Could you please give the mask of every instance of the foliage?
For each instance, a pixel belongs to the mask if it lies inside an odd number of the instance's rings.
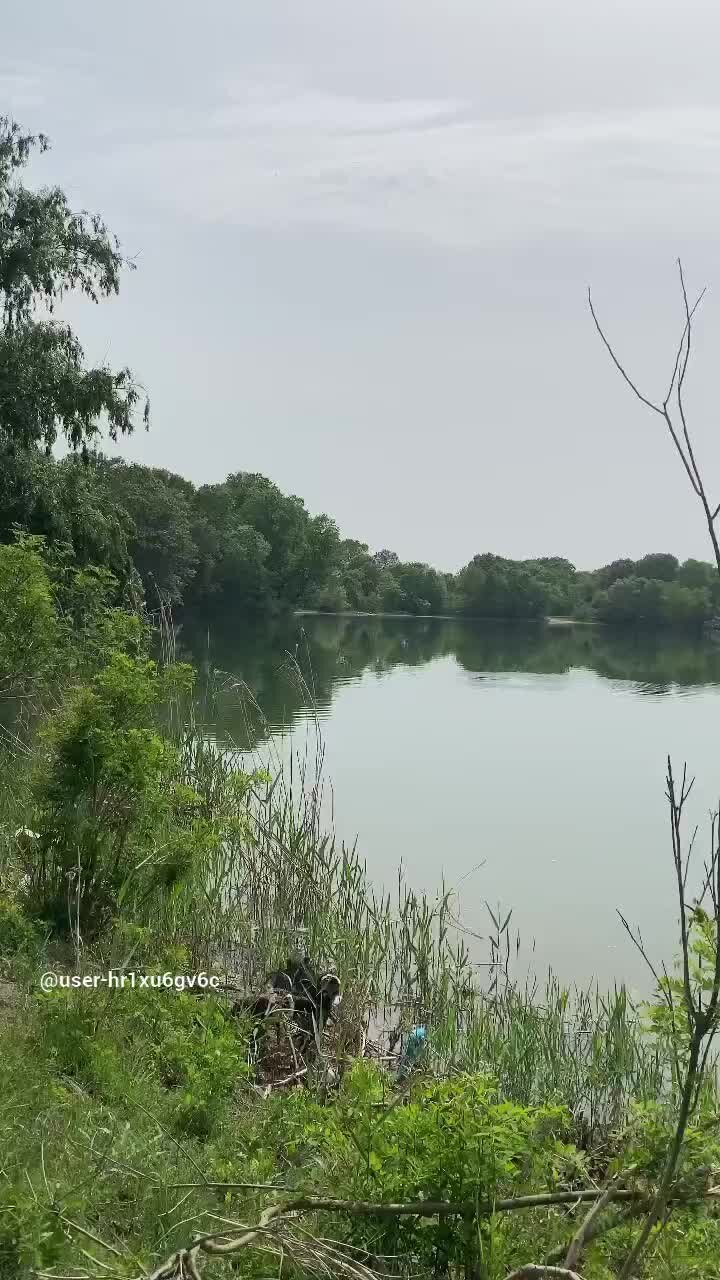
[[[271,546],[262,533],[243,520],[229,492],[223,484],[199,488],[194,501],[195,522],[192,530],[198,547],[199,560],[198,569],[189,597],[192,602],[206,602],[214,600],[235,601],[254,611],[262,610],[270,599],[270,576],[267,564]]]
[[[441,615],[451,613],[480,618],[533,618],[547,614],[595,619],[612,624],[697,627],[720,608],[720,587],[712,567],[696,560],[679,566],[671,555],[650,555],[637,562],[623,560],[592,573],[579,573],[562,558],[514,561],[488,554],[477,556],[456,575],[443,574],[421,562],[403,562],[391,551],[371,552],[366,544],[339,537],[335,525],[326,516],[310,517],[299,499],[284,495],[264,477],[241,474],[196,490],[189,481],[166,470],[125,464],[89,454],[85,462],[71,456],[58,463],[35,448],[24,449],[6,440],[0,447],[0,543],[13,541],[17,530],[44,536],[49,546],[71,548],[78,566],[105,566],[117,581],[117,600],[136,598],[139,580],[148,603],[233,606],[254,614],[301,606],[331,612],[351,611]]]
[[[295,796],[247,775],[183,721],[174,690],[186,677],[127,654],[114,656],[51,717],[34,777],[35,825],[43,857],[78,840],[77,814],[88,813],[89,780],[103,796],[103,827],[112,843],[124,827],[133,879],[108,910],[100,897],[95,919],[82,920],[86,947],[71,967],[102,974],[110,967],[189,971],[224,941],[255,951],[251,985],[287,946],[287,924],[304,929],[311,952],[336,966],[347,984],[338,1063],[357,1052],[356,1016],[413,993],[401,1017],[426,1019],[432,1052],[424,1069],[402,1093],[389,1073],[361,1060],[342,1076],[329,1105],[314,1087],[263,1097],[248,1085],[247,1028],[230,1023],[218,998],[143,989],[59,991],[27,1000],[15,1027],[0,1024],[0,1085],[7,1100],[0,1242],[10,1274],[29,1265],[71,1272],[80,1248],[105,1262],[104,1240],[124,1258],[119,1273],[147,1270],[193,1234],[195,1217],[209,1213],[252,1223],[274,1192],[208,1184],[271,1183],[316,1194],[380,1200],[439,1195],[475,1201],[480,1216],[463,1222],[335,1215],[331,1226],[309,1225],[364,1256],[402,1255],[404,1271],[462,1265],[492,1276],[566,1242],[584,1210],[541,1209],[503,1219],[489,1209],[495,1198],[543,1188],[577,1189],[633,1156],[641,1188],[653,1185],[672,1119],[664,1084],[668,1057],[648,1052],[623,992],[613,1001],[582,1004],[564,990],[528,994],[509,986],[488,1002],[472,992],[471,962],[447,940],[447,905],[401,894],[396,913],[369,892],[359,859],[321,834],[320,790]],[[716,1254],[718,1229],[702,1210],[679,1211],[678,1253],[697,1269]],[[173,885],[163,883],[159,853],[190,830],[194,857]],[[628,1245],[620,1227],[594,1245],[582,1270],[591,1279]],[[4,911],[11,954],[31,949],[36,928],[13,906]],[[714,1137],[697,1126],[688,1137],[688,1173],[715,1159]],[[260,1252],[243,1263],[250,1275],[266,1274]],[[110,850],[101,888],[113,883]]]
[[[399,1094],[390,1075],[367,1062],[357,1062],[344,1077],[329,1106],[309,1088],[281,1091],[262,1099],[249,1085],[243,1029],[229,1022],[217,997],[130,989],[109,992],[63,991],[28,997],[17,1025],[0,1027],[0,1083],[5,1101],[3,1164],[5,1175],[0,1193],[0,1274],[17,1275],[32,1267],[74,1273],[82,1254],[92,1274],[104,1263],[123,1276],[147,1271],[191,1237],[204,1218],[210,1230],[228,1221],[257,1222],[261,1207],[299,1192],[381,1202],[438,1195],[477,1203],[478,1221],[334,1215],[304,1222],[311,1235],[331,1237],[351,1254],[381,1269],[394,1254],[398,1274],[474,1264],[478,1275],[499,1275],[568,1241],[585,1212],[584,1206],[536,1209],[506,1216],[490,1212],[492,1201],[542,1187],[570,1189],[587,1184],[587,1154],[577,1149],[571,1116],[560,1106],[525,1106],[503,1100],[492,1078],[484,1074],[416,1079],[407,1094]],[[681,1260],[687,1275],[712,1280],[720,1235],[718,1220],[699,1205],[676,1210],[644,1272],[650,1280],[667,1280]],[[639,1161],[638,1189],[653,1184],[668,1120],[656,1106],[635,1109],[626,1134],[615,1136],[614,1162]],[[626,1253],[631,1222],[618,1213],[615,1226],[590,1247],[581,1272],[591,1280],[608,1277]],[[693,1157],[710,1166],[719,1158],[714,1134],[692,1134]],[[253,1277],[268,1274],[265,1252],[244,1254],[242,1271]],[[85,959],[103,969],[102,953]]]
[[[216,547],[212,566],[206,566],[201,579],[205,593],[231,591],[246,580],[246,591],[252,601],[253,593],[266,605],[301,605],[312,589],[323,582],[333,564],[338,535],[335,525],[325,516],[310,517],[300,498],[283,495],[278,488],[263,476],[247,473],[229,475],[223,485],[206,486],[198,491],[196,505],[208,531],[215,527],[223,534]],[[212,538],[209,547],[212,556]]]
[[[119,597],[133,598],[135,573],[128,549],[128,541],[132,526],[125,512],[114,503],[97,467],[70,455],[58,463],[35,447],[23,449],[8,441],[0,447],[0,543],[14,542],[18,529],[29,536],[41,536],[48,546],[70,549],[78,566],[100,566],[112,573],[117,583]]]
[[[649,579],[631,575],[615,581],[606,592],[601,592],[594,598],[594,608],[601,621],[613,623],[642,622],[667,624],[672,623],[701,623],[710,615],[711,607],[708,590],[703,588],[692,588],[662,579]]]
[[[140,1090],[159,1085],[170,1094],[166,1111],[176,1134],[207,1140],[239,1080],[248,1075],[245,1046],[217,1000],[210,996],[200,1003],[195,995],[148,989],[113,989],[100,995],[91,990],[57,990],[38,996],[40,1018],[37,1036],[55,1072],[72,1079],[108,1103],[120,1103],[128,1096],[141,1096]]]
[[[176,758],[171,745],[156,726],[160,711],[173,691],[190,689],[191,670],[175,666],[160,672],[153,661],[116,652],[89,684],[72,691],[42,729],[43,754],[38,759],[34,778],[32,825],[38,836],[27,870],[26,901],[32,914],[46,921],[55,932],[97,933],[127,900],[129,909],[159,891],[171,889],[187,872],[208,834],[199,815],[199,798],[177,780]]]
[[[113,504],[129,516],[127,543],[128,552],[142,581],[146,599],[152,603],[174,603],[182,599],[183,590],[195,575],[198,559],[198,550],[193,535],[192,485],[181,487],[177,482],[179,478],[160,470],[114,461],[102,468],[101,475]]]
[[[123,261],[116,243],[99,217],[71,211],[64,193],[58,188],[31,191],[17,178],[35,150],[43,153],[49,145],[45,136],[24,134],[16,123],[0,116],[0,309],[3,318],[0,333],[0,437],[26,449],[39,444],[49,449],[61,433],[73,449],[84,448],[100,431],[99,421],[104,418],[111,438],[130,432],[140,393],[128,369],[115,372],[104,366],[86,368],[81,346],[70,328],[52,319],[35,319],[39,305],[51,312],[64,293],[77,289],[93,301],[117,292]]]
[[[20,534],[13,545],[0,545],[0,682],[16,696],[33,690],[37,692],[97,668],[114,649],[133,654],[144,652],[149,634],[139,614],[115,605],[118,582],[109,570],[91,566],[79,568],[72,548],[62,544],[47,547],[43,537]]]
[[[27,918],[17,903],[7,896],[0,896],[0,974],[4,963],[11,959],[17,964],[18,958],[36,953],[43,936],[35,923]]]
[[[456,587],[460,612],[473,617],[503,618],[508,617],[539,617],[545,612],[545,596],[541,585],[525,567],[492,555],[477,555],[458,575]]]
[[[51,581],[41,557],[30,546],[20,545],[0,546],[0,683],[5,686],[25,686],[48,673],[54,663],[59,630],[59,621],[54,605]]]

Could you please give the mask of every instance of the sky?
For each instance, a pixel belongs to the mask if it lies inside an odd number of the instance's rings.
[[[259,0],[255,3],[128,0],[120,7],[72,0],[28,0],[5,9],[0,54],[0,111],[50,135],[54,150],[32,165],[31,181],[62,184],[74,206],[101,212],[138,269],[126,275],[120,296],[96,308],[71,300],[65,308],[92,358],[131,366],[151,395],[152,425],[121,445],[123,457],[175,470],[199,484],[221,481],[228,472],[256,470],[336,519],[343,534],[452,571],[485,550],[512,557],[565,555],[581,568],[659,550],[708,558],[702,518],[661,421],[631,398],[602,348],[586,306],[589,284],[600,316],[645,395],[662,397],[683,325],[676,261],[681,256],[691,292],[709,286],[697,323],[686,401],[713,500],[720,500],[719,371],[713,358],[720,335],[720,10],[713,0],[494,0]]]

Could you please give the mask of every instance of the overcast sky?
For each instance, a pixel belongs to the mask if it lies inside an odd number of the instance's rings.
[[[598,342],[585,303],[590,282],[601,317],[648,395],[664,390],[682,324],[674,262],[681,254],[690,287],[711,286],[699,321],[689,399],[701,456],[720,496],[720,10],[714,0],[392,0],[213,0],[204,6],[179,0],[127,0],[122,6],[75,0],[27,0],[4,11],[0,67],[0,110],[52,136],[53,152],[32,168],[35,180],[62,182],[74,204],[101,212],[138,265],[118,299],[96,308],[70,307],[91,355],[132,366],[152,395],[152,429],[122,446],[125,456],[176,470],[199,484],[221,480],[230,470],[260,471],[337,520],[343,533],[452,570],[482,550],[512,556],[565,554],[582,568],[652,550],[707,556],[701,521],[661,422],[630,398]]]

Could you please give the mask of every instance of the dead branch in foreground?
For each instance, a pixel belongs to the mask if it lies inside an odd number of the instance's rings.
[[[683,1157],[686,1131],[699,1102],[714,1039],[720,1022],[720,840],[717,813],[712,820],[710,857],[704,868],[704,884],[698,904],[688,907],[686,889],[694,836],[684,852],[681,825],[683,809],[692,788],[684,769],[678,793],[669,756],[667,763],[667,792],[680,927],[682,974],[682,996],[678,1003],[686,1024],[687,1059],[682,1068],[677,1047],[678,1028],[675,1019],[675,1003],[666,974],[663,982],[647,955],[639,932],[631,929],[621,914],[622,923],[647,963],[657,983],[658,991],[668,1005],[673,1031],[673,1047],[679,1104],[675,1133],[667,1151],[665,1167],[642,1228],[619,1273],[619,1280],[630,1280],[657,1227],[661,1229],[670,1210],[671,1193]],[[720,576],[720,545],[716,528],[720,505],[711,503],[697,459],[688,424],[683,393],[690,356],[693,318],[706,291],[702,290],[692,307],[689,303],[681,260],[677,260],[684,312],[684,326],[676,352],[668,389],[661,403],[644,395],[619,359],[600,323],[588,288],[588,304],[595,327],[618,372],[639,401],[663,419],[692,488],[702,508],[717,570]],[[694,988],[691,979],[691,929],[706,894],[711,898],[712,912],[708,920],[712,927],[715,955],[706,999],[701,986]],[[677,419],[668,408],[675,393]]]
[[[253,1245],[265,1251],[290,1254],[300,1262],[312,1262],[350,1280],[382,1280],[382,1274],[342,1252],[342,1248],[302,1231],[297,1235],[297,1221],[306,1213],[345,1213],[353,1217],[456,1217],[465,1221],[472,1217],[566,1204],[592,1203],[592,1208],[571,1240],[566,1256],[567,1266],[557,1266],[550,1263],[531,1263],[508,1276],[506,1280],[527,1280],[560,1277],[564,1280],[581,1280],[574,1268],[584,1247],[596,1232],[598,1218],[612,1200],[637,1204],[639,1212],[647,1211],[647,1192],[620,1187],[614,1180],[607,1188],[589,1188],[572,1192],[549,1192],[503,1199],[481,1206],[475,1201],[411,1201],[404,1203],[382,1203],[304,1196],[266,1207],[256,1224],[250,1225],[209,1214],[223,1227],[195,1237],[186,1247],[177,1249],[144,1280],[200,1280],[199,1261],[202,1253],[208,1258],[232,1256]],[[720,1187],[710,1187],[689,1197],[678,1197],[679,1203],[697,1203],[707,1199],[720,1199]],[[108,1271],[84,1273],[73,1280],[106,1280]],[[42,1280],[61,1280],[52,1271],[36,1272]],[[95,1243],[103,1245],[96,1235]]]
[[[565,1267],[546,1265],[530,1264],[509,1274],[504,1280],[582,1280],[578,1273]]]
[[[689,303],[681,261],[677,260],[685,320],[667,392],[662,402],[652,400],[641,392],[618,357],[602,327],[595,310],[590,289],[588,289],[588,305],[597,331],[617,370],[638,400],[663,419],[693,490],[702,507],[718,571],[720,574],[720,546],[715,525],[720,512],[720,503],[715,505],[709,498],[696,457],[695,450],[687,420],[683,392],[691,351],[692,325],[693,318],[706,292],[704,287],[691,308]],[[669,406],[674,391],[676,400],[677,420],[673,419]]]
[[[617,1196],[620,1189],[618,1185],[619,1175],[611,1180],[603,1193],[591,1207],[572,1239],[565,1256],[564,1264],[569,1274],[579,1264],[582,1253],[586,1245],[593,1236],[597,1221],[606,1208]]]
[[[682,833],[683,810],[693,785],[684,768],[679,790],[675,782],[670,757],[667,758],[667,797],[680,927],[682,991],[678,1006],[685,1017],[688,1052],[682,1075],[678,1114],[674,1136],[669,1146],[662,1175],[642,1228],[619,1273],[619,1280],[629,1280],[656,1227],[664,1220],[683,1155],[686,1132],[698,1104],[720,1018],[720,846],[716,819],[712,821],[710,855],[703,868],[703,887],[693,907],[687,904],[687,882],[694,837],[685,851]],[[710,908],[707,918],[714,928],[714,963],[708,974],[708,991],[693,983],[691,969],[691,928],[700,911],[705,915],[703,904],[708,897]],[[656,978],[658,973],[648,959],[641,941],[623,920],[626,929]],[[660,992],[668,998],[675,1033],[674,1000],[667,982],[659,983]]]

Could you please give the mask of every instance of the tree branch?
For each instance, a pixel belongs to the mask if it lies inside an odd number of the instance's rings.
[[[509,1274],[504,1280],[583,1280],[574,1270],[563,1267],[538,1264],[531,1264]]]
[[[615,353],[598,320],[591,297],[591,289],[588,287],[588,305],[597,330],[613,362],[623,378],[636,396],[642,403],[663,417],[663,409],[651,401],[641,393],[620,362]]]
[[[661,406],[656,404],[641,393],[617,357],[613,348],[601,326],[594,308],[590,289],[588,289],[588,303],[595,326],[616,368],[638,399],[651,410],[663,417],[692,487],[697,496],[702,499],[703,495],[689,458],[685,453],[667,407],[680,369],[680,377],[684,379],[689,353],[686,348],[691,320],[704,294],[704,289],[691,311],[686,305],[686,323],[676,355],[673,373],[667,394]]]
[[[579,1262],[586,1243],[593,1233],[593,1229],[598,1218],[615,1197],[618,1191],[617,1178],[614,1178],[600,1197],[591,1207],[571,1241],[565,1257],[565,1267],[571,1270],[575,1268]]]
[[[146,1280],[175,1280],[192,1266],[196,1269],[192,1280],[197,1280],[197,1262],[200,1251],[212,1256],[232,1255],[268,1236],[298,1215],[316,1212],[344,1213],[356,1217],[439,1217],[476,1218],[480,1215],[587,1202],[603,1202],[607,1206],[609,1189],[588,1188],[578,1191],[549,1192],[509,1198],[481,1204],[474,1200],[466,1201],[423,1200],[399,1203],[380,1203],[308,1196],[303,1196],[266,1207],[256,1225],[249,1227],[229,1221],[225,1224],[242,1232],[233,1238],[229,1232],[211,1232],[194,1239],[190,1245],[175,1252],[152,1273]],[[532,1263],[536,1270],[526,1268],[515,1274],[522,1276],[574,1277],[575,1273],[566,1267],[543,1267]],[[613,1187],[612,1201],[642,1202],[647,1196],[642,1191]],[[591,1228],[598,1215],[587,1216],[580,1230],[585,1242],[592,1233]],[[715,1189],[701,1193],[698,1199],[708,1197],[719,1198]],[[690,1197],[684,1197],[682,1202],[690,1202]]]

